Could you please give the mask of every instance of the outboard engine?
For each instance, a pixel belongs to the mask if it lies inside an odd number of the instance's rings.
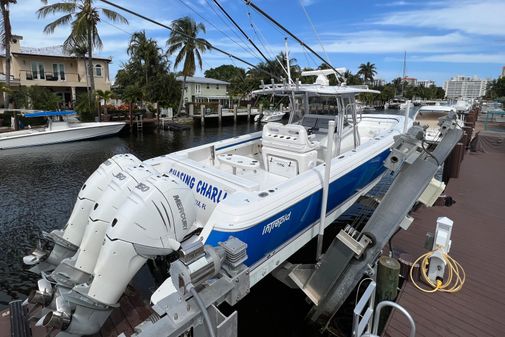
[[[138,184],[119,210],[107,229],[104,242],[98,257],[91,282],[74,286],[72,293],[64,298],[68,301],[67,312],[54,311],[45,315],[44,325],[49,328],[60,328],[69,334],[86,335],[97,333],[110,313],[113,307],[117,306],[121,296],[131,279],[148,259],[156,256],[167,255],[178,250],[182,242],[195,228],[196,211],[195,206],[195,199],[190,188],[182,182],[166,176],[153,176]]]
[[[28,265],[34,265],[30,270],[36,273],[53,270],[62,260],[75,254],[82,240],[85,229],[88,223],[88,219],[89,215],[97,201],[103,193],[114,175],[129,167],[142,164],[140,160],[131,154],[121,154],[113,157],[102,163],[99,167],[87,180],[83,185],[78,195],[76,203],[64,229],[60,230],[54,230],[50,233],[44,233],[44,237],[48,240],[54,242],[54,246],[51,252],[43,251],[41,247],[37,247],[31,254],[24,257],[23,262]]]
[[[114,218],[117,212],[137,185],[152,175],[158,174],[156,170],[147,164],[134,167],[130,167],[114,175],[110,183],[98,201],[94,205],[89,217],[89,221],[85,229],[79,249],[74,256],[63,260],[50,275],[50,278],[58,284],[70,288],[77,284],[86,283],[92,274],[102,246],[107,228]]]

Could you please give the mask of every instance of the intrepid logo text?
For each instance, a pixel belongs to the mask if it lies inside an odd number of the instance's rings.
[[[282,224],[290,219],[291,213],[291,212],[288,213],[283,215],[275,220],[264,226],[262,233],[262,235],[268,234],[272,232],[275,228],[279,228]]]

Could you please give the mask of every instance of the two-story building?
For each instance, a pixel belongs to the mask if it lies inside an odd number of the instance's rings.
[[[220,104],[224,107],[229,107],[230,103],[230,98],[228,94],[228,86],[231,84],[228,82],[210,78],[198,77],[186,77],[186,84],[184,94],[184,103],[205,103],[212,102]],[[183,76],[179,76],[175,79],[178,81],[183,82]]]
[[[66,52],[62,46],[46,47],[41,48],[25,47],[21,45],[22,36],[13,36],[11,43],[11,85],[15,86],[19,85],[24,86],[39,86],[47,88],[62,98],[62,102],[67,106],[71,106],[71,102],[75,101],[77,95],[81,92],[85,92],[88,86],[87,63],[83,58],[79,58]],[[93,71],[96,90],[110,90],[111,86],[109,78],[109,68],[110,58],[93,57]],[[5,50],[0,57],[0,81],[5,82]],[[4,105],[1,101],[0,105]]]

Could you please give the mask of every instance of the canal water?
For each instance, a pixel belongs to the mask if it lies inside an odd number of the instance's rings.
[[[81,185],[98,166],[109,157],[121,153],[131,153],[143,160],[198,145],[260,130],[261,127],[252,123],[242,122],[235,125],[196,127],[182,131],[167,131],[159,130],[141,135],[132,134],[88,141],[0,151],[0,309],[5,308],[12,299],[24,299],[35,286],[39,276],[29,272],[22,262],[22,257],[31,251],[43,231],[49,231],[60,228],[66,223]],[[301,291],[289,288],[269,276],[254,288],[252,294],[238,304],[241,335],[250,336],[261,334],[268,336],[296,336],[307,335],[299,329],[303,324],[304,317],[310,307]],[[150,274],[148,268],[144,267],[134,281],[147,294],[156,288],[155,278]],[[315,253],[315,245],[307,248],[310,256],[299,254],[296,262],[311,262]],[[347,221],[354,221],[356,214],[362,217],[363,207],[357,206],[347,213]],[[268,325],[268,332],[264,331],[265,324],[258,325],[257,316],[267,315],[263,323]]]

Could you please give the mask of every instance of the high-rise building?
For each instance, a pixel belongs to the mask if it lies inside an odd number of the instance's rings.
[[[445,94],[445,98],[476,98],[484,96],[486,93],[486,89],[488,81],[484,79],[480,79],[476,76],[471,77],[465,76],[456,76],[445,82],[444,86]]]
[[[501,77],[505,77],[505,66],[503,66],[502,69]]]
[[[435,85],[435,82],[432,80],[417,80],[417,86],[422,86],[427,88],[433,85]]]
[[[417,85],[417,80],[416,78],[408,77],[404,77],[402,80],[408,85],[415,86]]]

